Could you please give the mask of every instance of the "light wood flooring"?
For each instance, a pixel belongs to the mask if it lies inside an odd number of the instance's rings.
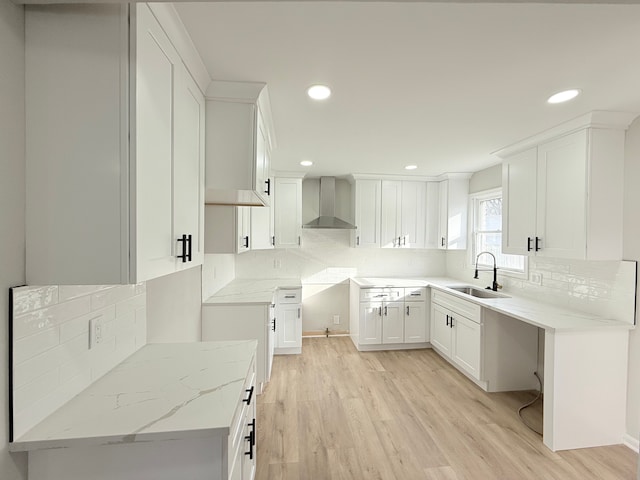
[[[421,479],[446,480],[533,479],[582,480],[589,479],[636,480],[637,454],[624,446],[603,447],[553,453],[544,446],[540,437],[523,425],[516,415],[518,407],[534,397],[530,392],[488,394],[476,386],[431,350],[397,351],[360,353],[347,337],[303,339],[303,355],[275,356],[271,381],[257,402],[257,480],[348,480],[371,479],[408,480]],[[528,414],[532,422],[541,422],[540,407],[533,406]]]

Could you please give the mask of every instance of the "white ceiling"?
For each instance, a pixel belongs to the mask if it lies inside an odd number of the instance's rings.
[[[640,5],[516,4],[341,2],[219,2],[175,4],[212,78],[218,80],[259,81],[268,83],[277,141],[272,160],[274,170],[303,171],[312,176],[357,173],[405,174],[404,165],[417,164],[414,175],[438,175],[445,172],[472,172],[500,162],[491,152],[592,110],[640,112]],[[547,105],[548,95],[567,88],[581,88],[584,94],[565,105]],[[334,91],[330,99],[322,103],[306,98],[305,88],[314,83],[327,83]],[[300,167],[300,160],[314,160],[312,168]]]

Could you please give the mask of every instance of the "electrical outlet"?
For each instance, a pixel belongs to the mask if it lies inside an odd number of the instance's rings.
[[[105,331],[104,318],[101,316],[93,318],[89,322],[89,349],[93,348],[98,344],[102,343],[104,336]]]
[[[535,284],[536,285],[542,285],[542,274],[540,273],[532,273],[531,276],[531,280],[530,278],[531,283]]]
[[[338,315],[333,315],[333,324],[338,325],[340,324],[340,316]]]
[[[276,258],[275,260],[274,258],[274,268],[281,268],[281,260]]]

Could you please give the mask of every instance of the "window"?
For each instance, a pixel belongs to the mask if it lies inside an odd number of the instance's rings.
[[[502,190],[493,190],[471,196],[471,211],[472,215],[471,234],[471,264],[475,265],[477,253],[486,251],[495,255],[497,266],[505,273],[524,274],[526,270],[526,256],[503,254],[501,250],[502,230]],[[493,267],[493,261],[490,255],[482,255],[478,260],[478,265],[484,267]]]

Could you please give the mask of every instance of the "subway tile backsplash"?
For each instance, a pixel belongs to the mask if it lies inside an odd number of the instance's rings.
[[[19,437],[146,343],[146,284],[110,286],[28,286],[13,288],[13,411],[14,439]],[[100,322],[100,341],[89,348],[90,336],[90,325],[96,321]]]
[[[591,261],[529,257],[529,265],[528,278],[519,278],[498,274],[498,281],[504,286],[504,292],[533,299],[562,307],[633,324],[635,318],[636,262],[630,261]],[[490,273],[483,273],[480,280],[473,280],[473,267],[469,265],[465,252],[447,252],[447,276],[459,279],[482,286],[487,285],[490,280]],[[531,282],[533,274],[540,274],[542,279],[541,286]]]

